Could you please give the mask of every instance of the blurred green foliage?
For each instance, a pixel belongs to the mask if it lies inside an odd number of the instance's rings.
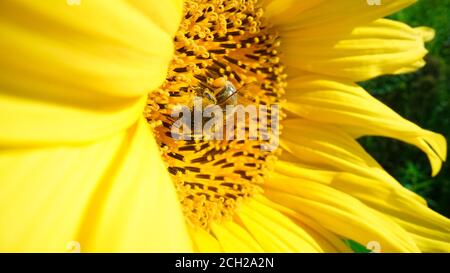
[[[414,122],[423,128],[443,134],[450,141],[450,24],[450,0],[422,0],[416,4],[389,17],[406,23],[412,26],[429,26],[436,30],[436,38],[427,44],[430,54],[426,57],[427,65],[417,72],[398,76],[384,76],[361,84],[373,95],[404,117]],[[431,169],[425,155],[416,148],[404,143],[390,139],[377,137],[366,137],[359,140],[362,145],[378,160],[383,167],[406,187],[416,192],[427,200],[431,208],[450,218],[450,163],[445,163],[439,175],[434,178],[430,177]]]
[[[344,242],[350,249],[356,253],[371,253],[371,251],[369,249],[355,241],[351,240],[344,240]]]

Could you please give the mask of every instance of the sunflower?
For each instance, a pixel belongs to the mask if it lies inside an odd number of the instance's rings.
[[[1,69],[0,118],[0,251],[62,252],[75,245],[85,252],[191,252],[349,252],[348,239],[368,247],[375,245],[383,252],[421,252],[450,251],[450,221],[429,208],[421,197],[404,188],[377,163],[355,140],[361,136],[374,135],[395,138],[416,146],[428,156],[435,176],[446,157],[446,138],[407,121],[371,96],[356,83],[382,75],[411,72],[424,66],[424,42],[434,38],[433,30],[425,27],[412,28],[402,23],[381,18],[412,4],[413,0],[384,0],[379,6],[362,0],[333,1],[329,0],[299,1],[250,0],[124,1],[23,1],[2,1],[0,28]],[[224,79],[238,89],[239,104],[260,106],[281,105],[279,147],[271,150],[261,148],[262,140],[177,140],[169,133],[174,121],[170,114],[176,105],[189,102],[198,90],[213,89],[217,79]]]

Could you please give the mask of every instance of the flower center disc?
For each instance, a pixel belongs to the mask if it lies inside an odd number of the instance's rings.
[[[263,18],[263,9],[258,6],[256,0],[239,0],[193,1],[185,1],[184,10],[184,17],[175,38],[175,54],[170,66],[166,81],[159,89],[151,93],[144,114],[154,129],[154,133],[177,190],[184,214],[190,224],[207,228],[211,221],[218,221],[232,217],[234,211],[240,202],[262,190],[260,186],[278,151],[262,149],[262,143],[269,141],[261,136],[274,133],[258,127],[258,139],[214,140],[197,139],[187,140],[179,140],[172,137],[171,128],[176,120],[171,115],[175,105],[192,105],[192,101],[200,90],[216,91],[215,80],[222,78],[233,84],[237,91],[238,104],[246,106],[266,107],[268,115],[272,114],[269,105],[278,105],[283,97],[286,77],[283,66],[280,62],[278,48],[280,43],[279,37]],[[246,134],[250,127],[245,126]],[[268,123],[272,120],[267,116]]]

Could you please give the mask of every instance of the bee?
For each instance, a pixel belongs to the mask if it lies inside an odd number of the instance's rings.
[[[224,111],[227,105],[231,105],[233,106],[237,105],[237,101],[238,91],[234,85],[229,81],[223,78],[217,78],[212,82],[212,86],[215,90],[209,90],[209,88],[203,88],[198,90],[197,92],[200,96],[202,98],[202,102],[203,106],[214,105],[219,105]]]
[[[234,125],[235,110],[233,106],[237,106],[238,100],[238,96],[242,95],[241,91],[245,86],[245,90],[253,90],[259,85],[256,83],[249,83],[242,86],[238,89],[229,81],[225,78],[217,78],[209,84],[200,83],[197,87],[193,87],[195,97],[188,106],[190,110],[190,117],[183,121],[190,129],[190,137],[197,139],[204,137],[203,133],[206,133],[200,128],[206,124],[210,125],[214,124],[214,126],[206,131],[208,140],[211,133],[215,134],[216,133],[220,134],[223,132],[215,126],[228,126],[228,123],[231,119]],[[218,108],[222,115],[219,116],[215,110]],[[223,122],[216,123],[218,118],[222,118]],[[213,118],[216,122],[210,123]],[[227,107],[231,105],[231,109]],[[207,108],[213,106],[213,108]]]

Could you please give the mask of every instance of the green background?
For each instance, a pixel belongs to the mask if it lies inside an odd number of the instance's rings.
[[[429,26],[436,30],[436,38],[425,46],[430,52],[426,59],[427,65],[417,72],[398,76],[384,76],[361,84],[373,95],[404,117],[424,128],[443,134],[449,142],[450,138],[450,12],[450,0],[423,0],[389,17],[406,23],[412,26]],[[427,158],[420,150],[407,144],[387,138],[373,137],[366,137],[359,140],[366,149],[385,169],[405,186],[425,198],[431,208],[450,218],[450,163],[445,163],[439,175],[434,178],[430,177],[431,171]]]

